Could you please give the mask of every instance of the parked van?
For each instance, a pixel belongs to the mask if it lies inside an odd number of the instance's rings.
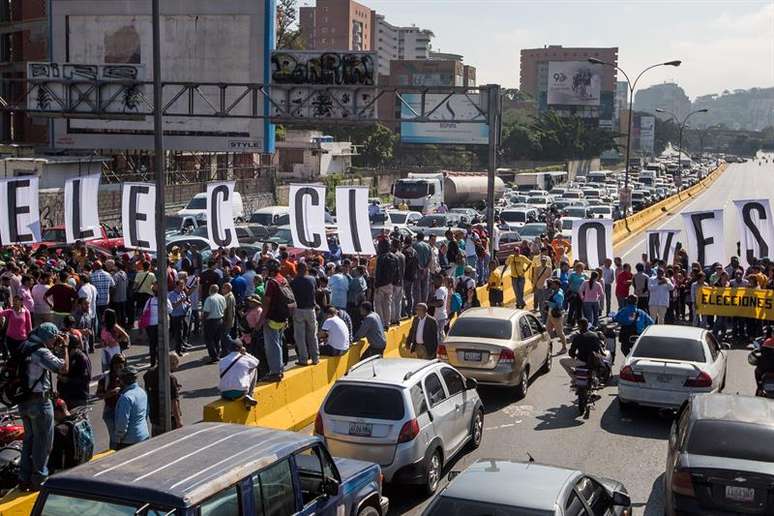
[[[251,223],[258,224],[269,227],[274,226],[281,226],[290,224],[289,213],[289,206],[269,206],[253,212],[248,221]]]
[[[207,213],[207,193],[198,193],[190,200],[186,207],[175,213],[179,216],[188,216],[199,217],[206,221]],[[243,200],[239,192],[233,192],[232,205],[232,209],[234,220],[238,223],[244,222],[244,209]]]
[[[34,516],[128,515],[151,516],[171,515],[180,516],[228,516],[323,515],[384,516],[388,509],[388,500],[381,496],[381,471],[378,465],[360,460],[332,458],[319,437],[252,426],[211,423],[198,423],[167,433],[113,454],[52,476],[43,485],[32,512]]]

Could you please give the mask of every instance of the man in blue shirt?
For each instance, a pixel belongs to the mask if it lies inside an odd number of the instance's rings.
[[[237,305],[241,305],[248,292],[248,283],[241,273],[240,267],[236,266],[231,269],[232,280],[231,281],[232,291],[235,297]]]
[[[567,323],[572,327],[582,316],[582,300],[580,294],[580,290],[582,285],[588,278],[584,272],[585,265],[581,262],[576,262],[572,271],[568,277],[568,288],[566,293],[566,297],[568,305]]]
[[[191,305],[190,301],[186,292],[186,282],[178,279],[175,283],[175,289],[168,293],[168,298],[173,308],[170,314],[170,344],[174,345],[175,352],[182,357],[184,352],[188,350],[188,345],[184,342],[183,333],[183,329],[186,316]]]
[[[328,286],[331,292],[331,304],[341,310],[346,310],[347,306],[347,294],[350,281],[350,277],[346,273],[343,265],[337,265],[335,268],[335,273],[329,279]]]
[[[630,295],[627,299],[625,307],[618,311],[613,320],[620,324],[620,330],[619,337],[621,344],[622,352],[628,356],[632,346],[631,338],[639,335],[649,326],[655,323],[647,312],[637,307],[638,299],[636,295]]]
[[[360,305],[362,320],[360,325],[354,336],[355,341],[365,338],[368,343],[368,347],[361,356],[361,360],[376,355],[383,355],[387,344],[383,326],[383,322],[378,314],[373,311],[373,305],[367,301]]]
[[[146,440],[150,437],[147,420],[148,412],[148,401],[146,392],[137,384],[137,376],[138,372],[136,368],[130,366],[123,369],[120,375],[120,380],[122,387],[117,403],[114,416],[114,432],[112,440],[118,450]]]
[[[564,331],[564,293],[561,287],[561,281],[557,278],[552,278],[547,281],[548,290],[547,299],[546,330],[552,338],[559,338],[562,346],[559,354],[564,354],[567,350],[566,337]]]

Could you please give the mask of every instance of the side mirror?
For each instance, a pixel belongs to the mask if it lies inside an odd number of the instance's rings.
[[[466,389],[469,390],[473,390],[477,389],[478,385],[477,379],[473,378],[467,378],[466,381]]]
[[[612,502],[614,506],[629,507],[631,506],[631,500],[629,495],[619,491],[613,492]]]
[[[339,493],[339,482],[335,479],[330,477],[326,477],[323,481],[321,486],[323,494],[330,497],[337,496]]]

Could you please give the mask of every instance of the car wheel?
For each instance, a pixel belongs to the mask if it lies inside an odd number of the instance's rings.
[[[380,516],[380,514],[378,510],[372,506],[366,506],[362,508],[361,508],[359,512],[356,514],[359,516]]]
[[[481,443],[483,435],[483,429],[484,417],[483,410],[479,409],[476,413],[471,424],[470,445],[470,449],[473,450],[478,449]]]
[[[525,365],[522,370],[521,380],[516,389],[516,394],[519,399],[525,398],[528,392],[529,384],[529,368]]]
[[[428,495],[433,495],[436,491],[438,487],[442,473],[443,462],[439,448],[438,450],[437,448],[427,460],[425,471],[425,490]]]

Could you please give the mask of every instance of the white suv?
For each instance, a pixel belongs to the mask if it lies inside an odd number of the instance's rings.
[[[473,450],[480,445],[483,432],[483,405],[476,390],[477,382],[473,379],[466,379],[454,368],[437,360],[430,361],[413,359],[387,359],[372,357],[356,364],[334,384],[325,399],[315,421],[315,433],[324,439],[332,455],[379,463],[386,482],[418,484],[424,485],[429,495],[436,491],[445,464],[468,444]]]

